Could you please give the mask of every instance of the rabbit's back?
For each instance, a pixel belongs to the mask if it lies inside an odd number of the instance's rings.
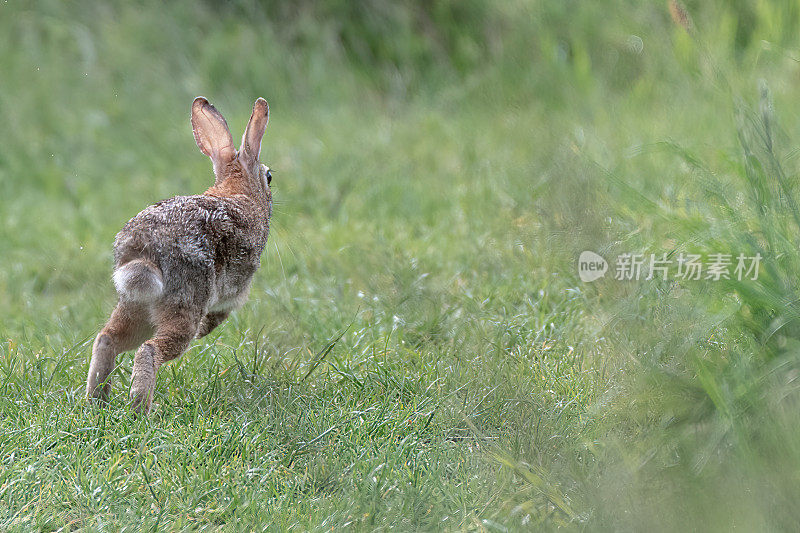
[[[162,273],[164,281],[164,295],[174,300],[207,302],[209,306],[230,301],[246,291],[253,274],[259,266],[261,252],[266,244],[268,229],[267,219],[258,216],[260,210],[254,209],[248,198],[222,198],[205,195],[178,196],[156,203],[142,211],[129,221],[117,235],[114,247],[115,264],[117,268],[132,260],[143,258],[152,262]]]

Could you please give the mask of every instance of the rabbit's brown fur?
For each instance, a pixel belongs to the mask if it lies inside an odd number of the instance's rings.
[[[139,347],[134,358],[130,395],[136,412],[148,412],[151,405],[156,373],[162,364],[181,355],[193,338],[207,335],[247,299],[251,280],[267,241],[272,204],[268,169],[258,161],[261,141],[268,119],[267,101],[259,98],[244,134],[240,150],[236,151],[224,117],[205,99],[199,96],[192,105],[192,125],[197,145],[213,161],[216,183],[202,195],[173,197],[148,207],[129,221],[117,235],[114,246],[115,271],[113,279],[119,295],[119,301],[109,320],[95,340],[87,381],[87,396],[91,399],[107,399],[110,391],[109,378],[119,353]]]

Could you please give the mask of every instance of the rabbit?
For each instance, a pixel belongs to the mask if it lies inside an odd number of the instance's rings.
[[[194,339],[206,336],[247,300],[253,275],[260,265],[260,258],[267,241],[272,213],[271,172],[259,159],[261,142],[269,119],[269,106],[263,98],[257,98],[238,152],[224,117],[204,97],[197,97],[191,106],[191,122],[195,141],[202,152],[212,160],[215,184],[201,195],[172,197],[146,208],[125,224],[115,238],[113,283],[120,298],[109,319],[94,341],[86,388],[88,401],[107,401],[110,393],[109,377],[119,354],[138,347],[134,357],[130,393],[131,406],[135,414],[150,413],[157,373],[161,365],[180,356]]]

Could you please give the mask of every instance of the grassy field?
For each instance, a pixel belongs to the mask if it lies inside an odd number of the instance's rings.
[[[791,531],[800,519],[800,286],[799,132],[800,12],[792,2],[563,2],[296,2],[61,3],[9,1],[0,7],[0,310],[0,529],[7,531],[279,530],[698,530]],[[238,136],[258,95],[268,99],[272,111],[261,159],[273,168],[274,226],[247,306],[159,373],[153,416],[134,420],[126,406],[132,354],[121,355],[109,409],[90,406],[82,399],[91,343],[114,305],[110,244],[123,223],[150,203],[172,195],[200,193],[213,182],[210,165],[192,141],[188,106],[200,93],[216,104]],[[579,280],[576,258],[585,249],[611,259],[620,253],[762,255],[758,280]]]

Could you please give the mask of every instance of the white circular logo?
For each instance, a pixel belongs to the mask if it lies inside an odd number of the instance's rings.
[[[608,269],[608,264],[604,258],[595,252],[589,251],[583,251],[580,255],[578,261],[578,271],[580,279],[585,282],[592,282],[604,276]]]

